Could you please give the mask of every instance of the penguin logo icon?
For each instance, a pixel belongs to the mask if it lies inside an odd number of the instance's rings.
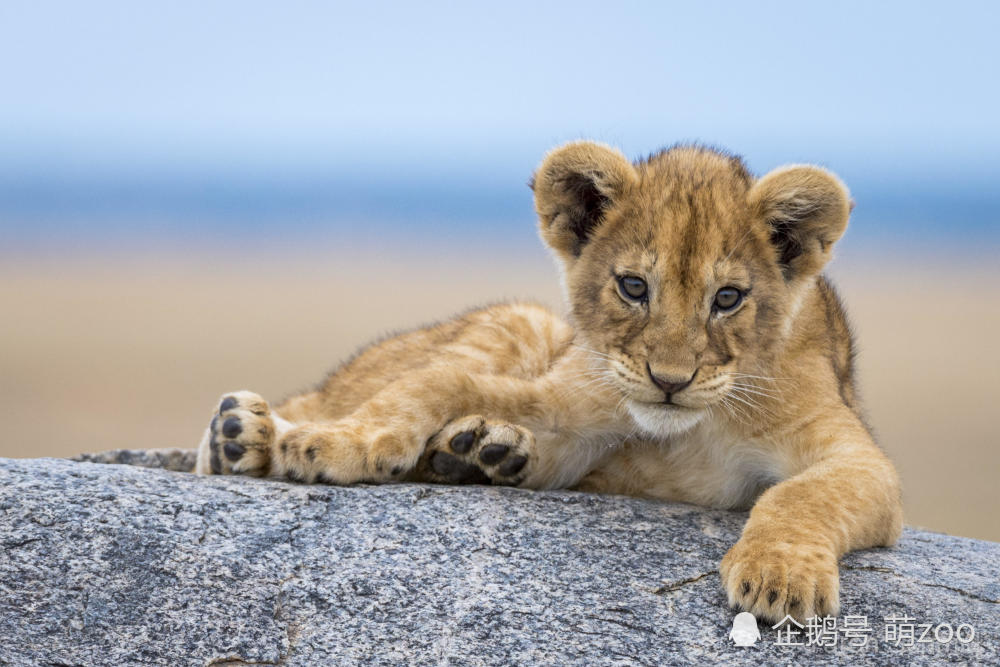
[[[753,646],[761,637],[756,618],[749,612],[740,612],[734,619],[732,629],[729,636],[734,642],[736,646],[744,647],[749,646]]]

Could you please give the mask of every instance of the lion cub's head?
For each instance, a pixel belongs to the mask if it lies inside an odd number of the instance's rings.
[[[814,166],[790,166],[755,180],[738,158],[702,147],[678,146],[632,165],[620,152],[596,143],[580,142],[563,146],[547,155],[532,182],[542,237],[561,261],[574,322],[581,344],[592,351],[603,372],[626,396],[625,404],[637,423],[652,435],[665,435],[691,427],[714,405],[753,382],[753,376],[767,376],[772,356],[780,350],[804,294],[830,256],[832,246],[844,232],[851,207],[847,189],[833,174]]]

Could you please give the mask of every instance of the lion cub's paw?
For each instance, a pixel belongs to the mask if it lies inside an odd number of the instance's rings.
[[[516,486],[526,478],[536,460],[534,435],[527,429],[507,422],[488,420],[481,416],[475,415],[453,420],[441,431],[431,438],[417,469],[421,480],[455,484],[490,484]]]
[[[207,435],[208,458],[210,471],[215,474],[239,474],[262,476],[268,473],[270,456],[269,449],[275,437],[275,423],[267,402],[257,394],[247,391],[239,391],[224,395],[210,424]]]
[[[829,548],[821,545],[782,542],[764,538],[748,539],[744,536],[733,546],[722,560],[720,572],[730,605],[752,613],[759,619],[776,622],[789,615],[801,622],[813,616],[836,616],[839,611],[839,587],[837,558]]]

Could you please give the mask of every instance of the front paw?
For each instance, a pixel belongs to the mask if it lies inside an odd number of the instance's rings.
[[[723,585],[727,592],[730,606],[751,612],[759,619],[777,623],[788,614],[800,622],[814,616],[836,616],[839,611],[839,586],[837,557],[829,547],[819,544],[783,541],[779,538],[751,537],[744,536],[729,551],[723,559],[720,568]]]
[[[537,459],[534,435],[527,429],[509,422],[487,419],[479,415],[471,415],[452,421],[430,439],[416,471],[415,478],[421,481],[451,484],[489,484],[515,486],[520,485],[532,470]]]
[[[266,401],[257,394],[247,391],[236,391],[222,397],[208,427],[199,454],[198,472],[205,474],[240,474],[259,476],[267,474],[269,462],[269,448],[276,434],[274,418]]]

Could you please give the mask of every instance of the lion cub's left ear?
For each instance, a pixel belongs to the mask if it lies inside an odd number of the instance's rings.
[[[777,258],[786,280],[790,282],[817,274],[830,259],[832,247],[845,231],[852,205],[847,187],[832,173],[819,167],[804,165],[796,165],[776,169],[760,179],[750,191],[749,202],[752,210],[770,225],[772,242],[777,252]]]

